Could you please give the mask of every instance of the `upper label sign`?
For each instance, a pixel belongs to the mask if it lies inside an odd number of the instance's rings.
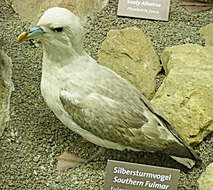
[[[159,20],[168,21],[170,4],[170,0],[119,0],[118,10],[117,14],[120,16],[124,16],[140,18],[144,18],[148,19]]]
[[[141,189],[148,190],[176,190],[179,178],[180,170],[168,168],[152,166],[125,162],[109,160],[107,164],[105,176],[105,184],[104,189],[107,190],[143,190]]]

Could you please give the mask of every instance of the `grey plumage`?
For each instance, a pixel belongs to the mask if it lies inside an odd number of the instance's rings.
[[[93,143],[103,147],[116,149],[120,150],[129,149],[136,151],[147,151],[151,152],[158,151],[162,151],[170,155],[176,160],[190,168],[194,165],[197,158],[196,154],[177,134],[170,126],[168,122],[149,102],[134,86],[111,70],[100,65],[83,51],[83,29],[77,17],[67,10],[62,8],[51,8],[45,12],[39,21],[37,27],[26,34],[25,39],[36,37],[40,39],[44,50],[42,72],[41,91],[44,98],[48,105],[59,119],[69,128]],[[23,39],[23,33],[20,38]],[[55,30],[60,27],[60,30]]]

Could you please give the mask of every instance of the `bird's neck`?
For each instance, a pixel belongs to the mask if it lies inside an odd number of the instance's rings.
[[[73,60],[73,61],[83,56],[87,56],[87,53],[84,51],[82,46],[76,47],[75,46],[75,50],[71,45],[70,47],[56,46],[52,47],[50,44],[50,46],[46,44],[44,45],[43,46],[43,59],[48,60],[48,62],[52,62],[57,63],[59,67],[65,65],[63,64],[67,64],[68,59],[69,61],[69,62]]]
[[[75,54],[70,53],[70,51],[68,52],[61,52],[61,54],[58,53],[60,52],[54,52],[56,53],[52,55],[48,53],[51,53],[46,51],[45,50],[44,48],[43,54],[42,73],[51,73],[54,75],[58,72],[62,71],[60,70],[69,67],[69,69],[70,69],[77,66],[76,65],[80,66],[84,65],[83,66],[82,68],[86,67],[91,64],[96,64],[96,61],[91,57],[84,51],[83,50],[81,54],[77,54],[74,52]],[[52,53],[54,53],[53,51]]]

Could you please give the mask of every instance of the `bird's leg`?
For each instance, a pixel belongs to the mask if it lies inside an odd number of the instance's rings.
[[[96,158],[102,153],[102,149],[99,149],[94,155],[93,154],[91,158],[87,159],[88,160],[82,159],[80,158],[75,155],[68,152],[68,148],[66,148],[63,154],[57,157],[58,162],[57,165],[57,170],[61,171],[71,168],[77,167],[81,165],[84,165],[92,161]]]
[[[99,148],[99,150],[93,155],[92,156],[92,157],[86,160],[83,164],[86,164],[92,161],[102,154],[105,149]]]

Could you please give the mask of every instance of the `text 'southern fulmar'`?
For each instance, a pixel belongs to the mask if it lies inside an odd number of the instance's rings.
[[[27,32],[22,33],[18,38],[19,42],[29,39],[39,39],[43,46],[42,78],[41,81],[41,92],[46,102],[50,108],[61,121],[69,128],[94,144],[111,149],[123,150],[128,149],[135,151],[147,151],[151,152],[158,151],[163,151],[179,162],[191,169],[198,158],[196,154],[177,134],[170,126],[166,120],[134,86],[111,70],[105,67],[100,65],[83,50],[83,28],[78,18],[73,13],[66,9],[55,7],[47,10],[40,19],[38,23]]]

